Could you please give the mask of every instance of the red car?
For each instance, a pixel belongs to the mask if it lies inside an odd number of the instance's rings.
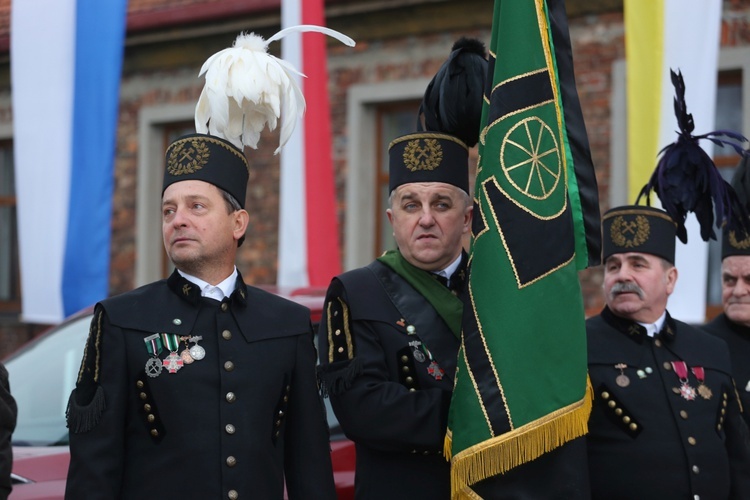
[[[12,437],[14,458],[13,465],[13,490],[10,500],[52,500],[63,499],[69,462],[68,435],[65,419],[65,412],[69,395],[75,384],[93,310],[89,308],[75,315],[31,341],[3,361],[9,372],[11,392],[18,404],[18,422]],[[346,439],[329,405],[327,412],[331,434],[331,449],[335,482],[339,499],[354,499],[354,475],[355,455],[353,443]],[[311,319],[316,328],[321,318],[325,290],[311,288],[307,289],[283,290],[277,288],[263,287],[272,292],[295,301],[311,309]]]

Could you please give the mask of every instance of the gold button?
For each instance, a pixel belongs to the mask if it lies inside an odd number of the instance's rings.
[[[232,467],[234,467],[236,464],[236,458],[233,456],[229,456],[226,458],[226,462],[227,466]]]
[[[235,490],[229,490],[227,495],[229,499],[230,500],[238,500],[239,496],[237,491]]]
[[[228,304],[226,302],[221,304],[221,310],[225,312],[226,312],[228,308]]]
[[[337,337],[338,336],[341,334],[341,330],[340,329],[336,329],[334,333]]]
[[[666,361],[663,364],[664,369],[670,371],[672,368],[671,363]]]
[[[724,393],[723,394],[723,399],[726,400],[727,400],[728,397],[726,392]]]
[[[726,408],[722,408],[721,411],[721,415],[725,415],[726,413]]]
[[[147,394],[143,392],[142,391],[139,395],[140,399],[145,400],[148,398]]]
[[[611,400],[607,403],[610,408],[614,408],[616,406],[616,402]]]
[[[278,428],[281,424],[281,420],[279,419],[275,421],[276,428],[277,426]]]
[[[681,389],[678,387],[673,387],[672,390],[675,394],[679,394],[681,393]]]
[[[700,470],[698,466],[697,465],[693,465],[691,469],[694,474],[699,474]]]
[[[725,407],[727,406],[727,401],[725,400],[723,401],[722,402],[722,406]]]
[[[680,415],[683,419],[687,419],[688,418],[688,414],[685,410],[681,410],[679,413]]]
[[[410,377],[406,377],[405,382],[408,384],[412,384],[413,382],[413,378],[409,376]]]
[[[344,352],[344,348],[342,347],[340,347],[337,349],[338,353],[342,353]]]
[[[226,361],[224,364],[224,369],[229,372],[233,370],[234,368],[235,367],[233,362],[231,361]]]
[[[610,395],[608,392],[605,391],[601,393],[601,397],[604,399],[609,399]]]
[[[143,407],[146,412],[150,412],[151,410],[151,405],[147,403],[146,402]]]
[[[637,424],[635,423],[630,423],[629,425],[629,429],[632,431],[636,431],[638,428]]]
[[[278,412],[278,416],[281,417],[285,416],[284,415],[284,411],[283,410],[279,410]]]
[[[222,336],[225,340],[229,340],[232,338],[232,334],[229,330],[226,330],[222,331]]]
[[[232,403],[236,400],[236,397],[234,393],[232,392],[228,392],[225,397],[227,402]]]
[[[410,392],[415,392],[416,390],[416,389],[412,387],[412,388],[409,389]]]
[[[401,362],[406,363],[407,363],[409,359],[408,356],[404,355],[402,355],[400,359],[401,359]]]
[[[720,431],[722,430],[722,424],[720,423],[718,424],[717,425],[717,430]]]
[[[283,400],[285,403],[288,402],[288,396],[284,396],[283,399]]]
[[[629,424],[631,420],[631,418],[627,415],[623,417],[622,420],[625,424]]]
[[[290,392],[291,387],[290,385],[286,385],[285,390],[287,393]]]
[[[688,437],[688,443],[692,445],[695,445],[697,441],[696,440],[695,438],[691,436],[692,437]]]
[[[404,366],[403,365],[402,370],[404,373],[408,373],[410,370],[411,369],[407,366]]]
[[[621,416],[623,412],[624,411],[620,408],[616,408],[615,411],[616,416]]]
[[[153,423],[155,420],[155,416],[152,414],[148,414],[147,416],[147,420],[149,423]]]
[[[227,434],[234,434],[236,430],[234,425],[230,424],[228,424],[225,426],[225,430]]]
[[[155,429],[151,429],[150,432],[151,435],[155,437],[158,437],[159,434],[157,430]]]
[[[657,347],[661,347],[662,343],[660,340],[661,339],[655,339],[654,344]]]
[[[278,438],[280,435],[280,431],[277,430],[275,433],[275,437]]]
[[[137,388],[141,389],[142,388],[144,387],[144,383],[140,380],[138,380],[136,384]]]

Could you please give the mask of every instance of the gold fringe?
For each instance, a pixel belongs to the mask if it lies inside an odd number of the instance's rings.
[[[585,435],[588,431],[588,421],[592,406],[593,390],[588,378],[586,392],[582,400],[555,411],[537,420],[511,431],[487,440],[462,451],[451,459],[451,493],[454,500],[475,498],[468,487],[484,479],[507,472],[515,467],[531,461],[574,439]],[[445,436],[447,444],[449,436]]]
[[[451,461],[452,457],[452,431],[448,428],[446,434],[444,441],[444,446],[443,455],[447,461]]]

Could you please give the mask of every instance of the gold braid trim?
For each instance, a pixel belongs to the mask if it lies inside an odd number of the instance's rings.
[[[451,495],[453,500],[463,500],[476,498],[476,494],[468,487],[478,482],[505,472],[539,457],[588,432],[588,421],[592,406],[593,392],[590,382],[587,378],[587,389],[583,399],[518,428],[475,445],[461,452],[451,459]],[[450,431],[446,436],[446,447],[450,438]]]

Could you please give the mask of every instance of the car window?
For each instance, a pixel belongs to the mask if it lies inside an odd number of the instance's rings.
[[[65,419],[65,413],[69,395],[75,386],[92,315],[86,315],[55,329],[4,361],[9,373],[11,392],[17,403],[18,409],[17,426],[12,436],[13,446],[44,446],[68,444],[68,432]]]

